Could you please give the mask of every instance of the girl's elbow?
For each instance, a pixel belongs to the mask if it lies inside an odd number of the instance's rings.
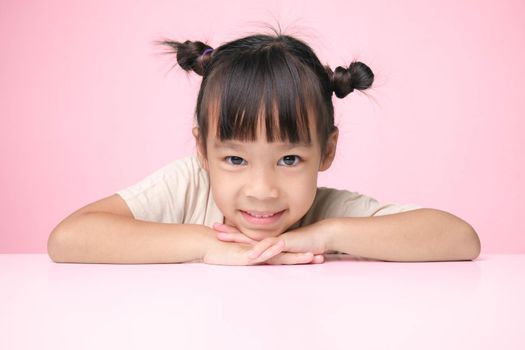
[[[61,257],[61,246],[62,246],[58,231],[54,229],[49,236],[47,243],[47,253],[49,257],[52,261],[57,263],[59,262],[63,262],[63,259]]]
[[[463,236],[462,240],[462,244],[465,249],[464,255],[466,260],[474,260],[479,257],[481,250],[481,242],[477,233],[472,227],[469,224]]]

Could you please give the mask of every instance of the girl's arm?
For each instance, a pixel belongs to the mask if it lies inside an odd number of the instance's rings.
[[[213,234],[211,229],[203,225],[177,224],[158,223],[138,220],[127,216],[104,212],[88,212],[75,215],[64,221],[53,230],[48,241],[48,255],[54,262],[136,264],[151,263],[172,263],[198,261],[202,259],[208,241]]]
[[[216,231],[203,225],[157,223],[138,220],[122,215],[104,212],[88,212],[73,215],[57,226],[50,236],[48,243],[48,254],[54,262],[130,264],[159,263],[203,262],[208,264],[231,265],[256,265],[261,263],[278,264],[298,264],[319,263],[324,260],[308,254],[281,252],[280,246],[274,247],[273,242],[268,242],[268,247],[273,253],[271,258],[267,257],[263,259],[250,259],[248,253],[253,246],[246,244],[235,244],[222,242],[216,239]]]
[[[437,209],[424,208],[390,215],[367,217],[330,218],[324,223],[328,229],[327,249],[367,258],[389,261],[432,261],[473,260],[479,256],[481,247],[479,237],[470,224],[451,214]]]

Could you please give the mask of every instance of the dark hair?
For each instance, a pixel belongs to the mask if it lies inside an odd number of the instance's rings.
[[[310,116],[313,112],[316,127],[323,154],[329,134],[335,129],[333,104],[331,98],[333,91],[338,98],[344,98],[355,89],[362,90],[369,88],[373,84],[374,75],[368,66],[360,62],[354,61],[346,68],[338,66],[334,73],[328,65],[323,66],[311,48],[304,42],[293,37],[275,32],[275,35],[258,34],[241,38],[224,44],[215,49],[200,41],[190,41],[180,42],[169,40],[156,41],[157,43],[169,47],[168,53],[176,53],[177,61],[180,67],[187,71],[193,71],[203,77],[198,96],[196,108],[197,123],[200,130],[201,140],[205,151],[209,125],[208,115],[213,112],[218,112],[217,137],[221,140],[234,139],[244,141],[255,141],[260,121],[265,123],[267,141],[311,142],[309,127]]]

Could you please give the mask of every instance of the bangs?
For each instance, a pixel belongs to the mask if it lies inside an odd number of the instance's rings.
[[[267,142],[279,141],[283,142],[311,144],[310,126],[316,124],[314,114],[319,114],[317,110],[321,94],[318,80],[315,74],[292,56],[287,54],[277,46],[269,46],[258,52],[248,53],[234,58],[226,65],[219,67],[208,77],[207,90],[202,101],[209,118],[204,117],[216,128],[216,137],[220,140],[256,141],[260,128],[264,126]]]

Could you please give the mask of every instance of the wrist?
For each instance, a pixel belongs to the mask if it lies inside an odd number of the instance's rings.
[[[204,225],[195,224],[195,229],[193,230],[195,234],[196,240],[196,258],[191,262],[203,262],[203,260],[209,250],[211,245],[216,242],[215,235],[215,231],[212,229]]]
[[[325,252],[338,251],[337,245],[338,239],[339,234],[340,236],[340,222],[339,218],[329,218],[324,220],[325,222],[325,239],[324,244],[325,248]]]
[[[200,229],[198,232],[198,248],[197,250],[199,254],[199,262],[203,262],[206,255],[210,250],[214,244],[217,244],[216,231],[209,227],[205,225],[201,225]]]

